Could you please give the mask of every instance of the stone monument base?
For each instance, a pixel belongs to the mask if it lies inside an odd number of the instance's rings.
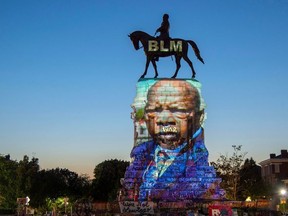
[[[142,79],[138,81],[137,86],[136,96],[132,105],[133,111],[132,115],[134,122],[134,146],[131,152],[131,162],[125,173],[121,191],[119,193],[119,201],[125,201],[184,202],[187,200],[220,200],[225,198],[225,191],[220,188],[221,179],[216,176],[216,172],[213,166],[209,166],[208,159],[209,154],[204,142],[204,138],[205,102],[201,95],[201,83],[194,79],[166,79]],[[163,139],[169,140],[169,137],[181,137],[181,142],[170,149],[161,146],[159,143]],[[157,140],[157,136],[162,138]],[[181,134],[182,130],[186,132]],[[150,124],[150,128],[146,126]]]

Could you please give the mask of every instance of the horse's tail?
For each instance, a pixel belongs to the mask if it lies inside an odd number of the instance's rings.
[[[192,47],[196,56],[200,62],[201,61],[204,65],[204,60],[202,58],[200,54],[200,52],[195,42],[191,40],[187,40],[187,41]]]

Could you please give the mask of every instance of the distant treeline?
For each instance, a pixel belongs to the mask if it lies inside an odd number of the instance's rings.
[[[87,199],[95,201],[108,201],[116,199],[118,189],[120,186],[120,178],[123,178],[126,168],[129,164],[129,162],[115,159],[113,160],[107,160],[95,166],[94,173],[94,177],[91,181],[87,175],[80,175],[67,169],[60,168],[40,170],[39,159],[34,157],[30,160],[28,156],[25,155],[19,162],[11,159],[9,155],[0,155],[0,210],[9,213],[17,208],[17,198],[23,198],[28,196],[30,199],[29,206],[39,209],[42,209],[43,212],[52,210],[54,200],[56,202],[57,198],[62,197],[68,197],[70,204],[81,199]]]

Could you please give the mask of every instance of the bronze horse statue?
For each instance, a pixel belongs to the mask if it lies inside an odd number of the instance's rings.
[[[158,45],[157,49],[151,49],[151,41],[155,42],[159,41],[159,39],[148,34],[142,31],[135,31],[127,36],[129,36],[136,50],[140,49],[139,44],[140,41],[145,51],[146,57],[146,64],[144,72],[140,78],[144,78],[147,73],[148,67],[151,61],[152,62],[155,72],[154,78],[157,78],[158,74],[156,62],[159,57],[165,57],[174,55],[176,62],[176,70],[174,74],[171,78],[176,78],[176,77],[181,66],[180,61],[182,57],[189,65],[192,71],[192,78],[195,78],[196,73],[193,67],[192,63],[188,57],[187,52],[188,54],[188,44],[191,45],[198,60],[205,64],[201,56],[200,57],[200,52],[195,42],[191,40],[186,40],[175,38],[168,41],[163,42],[167,47],[167,42],[171,42],[170,43],[170,48],[174,48],[176,49],[171,49],[162,47],[162,51],[160,45],[160,51]],[[179,43],[180,41],[181,47],[175,47],[175,44]],[[172,41],[172,47],[171,46]]]

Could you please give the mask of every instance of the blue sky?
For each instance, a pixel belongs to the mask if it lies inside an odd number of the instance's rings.
[[[240,0],[168,1],[152,0],[138,3],[134,0],[91,1],[60,0],[0,0],[0,154],[10,154],[12,159],[19,160],[25,155],[38,157],[42,169],[61,167],[80,173],[86,173],[92,176],[95,165],[107,159],[121,159],[128,160],[133,144],[133,124],[130,118],[131,106],[136,93],[136,82],[144,70],[145,58],[143,50],[135,51],[127,35],[137,29],[153,34],[161,23],[163,13],[170,14],[170,36],[194,40],[197,44],[205,61],[205,65],[198,61],[191,50],[189,54],[197,73],[196,78],[203,84],[202,93],[207,104],[205,130],[206,145],[210,154],[210,161],[216,160],[220,154],[232,153],[232,145],[243,145],[243,150],[248,152],[247,157],[252,157],[258,162],[268,158],[270,153],[279,154],[281,149],[288,149],[288,102],[287,98],[288,62],[287,52],[288,48],[288,2],[284,0]],[[158,61],[159,77],[169,77],[174,73],[175,63],[170,57]],[[187,64],[183,61],[178,78],[191,78],[191,73]],[[147,77],[154,77],[154,72],[150,66]]]

